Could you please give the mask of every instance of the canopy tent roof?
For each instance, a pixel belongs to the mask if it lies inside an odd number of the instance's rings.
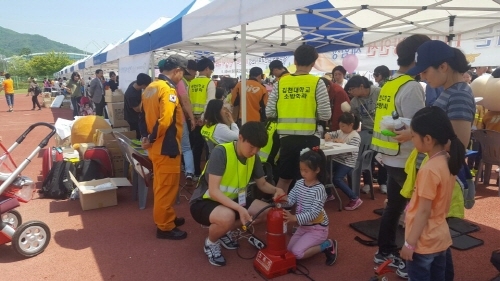
[[[213,51],[215,56],[241,53],[241,23],[247,23],[246,38],[247,55],[253,56],[275,56],[289,54],[301,44],[306,43],[314,46],[321,52],[359,47],[374,44],[383,44],[387,39],[404,37],[418,33],[440,38],[448,36],[451,41],[459,34],[464,39],[472,37],[475,31],[497,24],[500,20],[500,1],[486,0],[476,1],[472,4],[469,0],[387,0],[382,2],[378,0],[352,0],[298,1],[308,6],[292,10],[290,8],[282,10],[283,4],[275,5],[268,4],[276,0],[244,2],[239,1],[215,0],[202,8],[184,16],[177,17],[164,26],[152,32],[150,36],[152,49],[174,49],[186,52],[198,50]],[[250,11],[253,4],[257,7],[266,7],[266,9],[258,9],[260,13],[247,13],[227,18],[227,14],[237,14],[241,11]]]

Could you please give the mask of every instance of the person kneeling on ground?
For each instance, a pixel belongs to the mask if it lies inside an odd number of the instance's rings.
[[[284,195],[284,191],[273,186],[265,181],[265,176],[260,159],[256,155],[262,147],[266,145],[268,139],[266,129],[261,122],[248,122],[241,127],[237,141],[219,145],[214,148],[204,171],[190,201],[190,212],[195,221],[203,225],[209,226],[209,233],[204,244],[204,251],[212,265],[223,266],[227,263],[221,253],[220,244],[227,249],[235,249],[240,245],[232,239],[232,230],[251,221],[256,222],[260,221],[266,217],[266,212],[262,213],[256,221],[251,217],[268,204],[263,201],[246,197],[246,187],[252,178],[260,190],[268,194],[274,194],[274,198]]]

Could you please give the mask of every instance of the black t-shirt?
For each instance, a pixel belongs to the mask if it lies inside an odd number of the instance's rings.
[[[114,92],[117,88],[118,90],[118,83],[113,80],[110,79],[108,82],[108,86],[109,86],[111,91]]]
[[[141,102],[141,100],[142,90],[136,90],[133,86],[136,81],[133,81],[128,87],[124,94],[124,119],[130,123],[138,123],[139,119],[139,113],[134,110],[133,108],[139,106]]]

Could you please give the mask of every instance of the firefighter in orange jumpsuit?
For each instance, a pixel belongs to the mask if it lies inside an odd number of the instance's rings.
[[[177,217],[173,207],[179,189],[181,158],[181,151],[180,146],[183,127],[182,111],[176,91],[176,85],[182,78],[189,62],[183,56],[173,55],[165,59],[161,60],[158,65],[161,72],[156,80],[147,87],[142,94],[142,115],[140,119],[142,127],[142,146],[148,150],[149,157],[153,164],[154,176],[153,184],[154,200],[154,206],[153,210],[154,220],[157,226],[157,238],[162,239],[180,240],[187,238],[187,233],[177,228],[184,223],[184,218]],[[147,131],[147,137],[145,137],[144,127]]]

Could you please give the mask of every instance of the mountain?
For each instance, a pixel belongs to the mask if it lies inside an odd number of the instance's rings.
[[[31,53],[48,52],[52,51],[59,52],[84,53],[85,52],[77,48],[51,40],[45,37],[38,35],[26,34],[22,34],[6,28],[0,27],[0,54],[9,57],[15,55],[19,55],[23,49],[29,49]]]

